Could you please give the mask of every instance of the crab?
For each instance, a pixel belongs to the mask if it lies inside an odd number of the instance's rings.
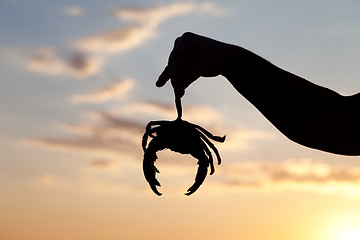
[[[161,186],[159,182],[156,178],[156,173],[160,173],[154,164],[157,158],[157,152],[161,150],[166,149],[183,154],[189,154],[198,160],[198,168],[194,184],[189,188],[185,194],[188,196],[192,194],[198,189],[205,179],[210,165],[210,175],[212,175],[215,171],[212,154],[209,147],[214,151],[220,166],[221,160],[218,150],[208,138],[218,142],[224,142],[226,136],[221,137],[212,135],[212,134],[200,126],[181,119],[181,110],[179,116],[175,121],[151,121],[147,124],[145,132],[142,139],[142,147],[144,151],[143,168],[144,175],[152,190],[156,195],[161,196],[162,194],[157,190],[157,186]],[[149,135],[153,139],[147,144]]]

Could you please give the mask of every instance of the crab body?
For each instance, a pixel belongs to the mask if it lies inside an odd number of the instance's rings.
[[[154,146],[160,150],[167,148],[175,152],[178,152],[184,154],[191,154],[203,149],[204,142],[199,138],[199,134],[198,130],[192,127],[188,122],[184,121],[179,121],[175,124],[170,121],[168,122],[163,122],[157,130],[155,139],[153,139],[154,143],[150,145]]]
[[[160,185],[155,176],[158,171],[154,164],[157,158],[156,152],[161,150],[166,149],[183,154],[189,154],[198,160],[198,169],[194,184],[189,188],[186,195],[190,195],[196,191],[203,182],[207,174],[207,170],[210,164],[211,170],[210,175],[215,172],[212,155],[208,147],[209,146],[217,156],[218,164],[221,164],[221,158],[217,150],[207,137],[218,142],[224,142],[226,136],[222,137],[214,136],[211,133],[199,126],[180,119],[173,121],[153,121],[149,122],[142,140],[142,145],[144,152],[143,169],[145,177],[154,193],[160,196],[161,194],[156,187]],[[149,135],[152,139],[147,146],[147,142]]]

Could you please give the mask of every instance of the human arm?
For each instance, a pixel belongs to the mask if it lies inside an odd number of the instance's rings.
[[[170,78],[177,100],[183,96],[186,88],[200,77],[213,77],[221,74],[233,85],[235,89],[251,103],[281,132],[291,140],[307,147],[338,154],[349,155],[360,155],[360,112],[357,108],[360,104],[360,94],[345,97],[327,88],[315,84],[307,80],[280,68],[259,56],[243,48],[218,41],[191,33],[185,33],[175,41],[174,48],[170,55],[168,64],[156,83],[158,87],[163,86]]]

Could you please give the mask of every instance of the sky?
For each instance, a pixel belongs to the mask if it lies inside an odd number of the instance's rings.
[[[215,173],[208,177],[196,193],[188,197],[183,194],[193,182],[197,167],[196,159],[166,150],[159,152],[156,164],[161,173],[156,176],[162,184],[160,197],[153,194],[142,173],[142,159],[141,138],[149,120],[175,120],[174,94],[170,84],[158,89],[154,84],[165,66],[175,38],[188,31],[247,48],[286,70],[345,95],[357,94],[360,89],[360,15],[360,3],[356,1],[156,1],[133,0],[75,1],[1,0],[0,5],[0,99],[0,190],[0,240],[59,240],[172,239],[321,240],[360,240],[360,158],[335,155],[307,148],[290,141],[274,127],[222,77],[200,79],[189,87],[183,99],[183,119],[200,125],[216,135],[227,135],[225,143],[215,143],[222,157],[222,165],[215,165]]]

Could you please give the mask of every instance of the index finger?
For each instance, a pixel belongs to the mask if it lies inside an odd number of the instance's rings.
[[[169,68],[170,67],[166,66],[162,73],[160,75],[156,83],[157,88],[158,87],[161,87],[165,85],[166,83],[170,78]]]

